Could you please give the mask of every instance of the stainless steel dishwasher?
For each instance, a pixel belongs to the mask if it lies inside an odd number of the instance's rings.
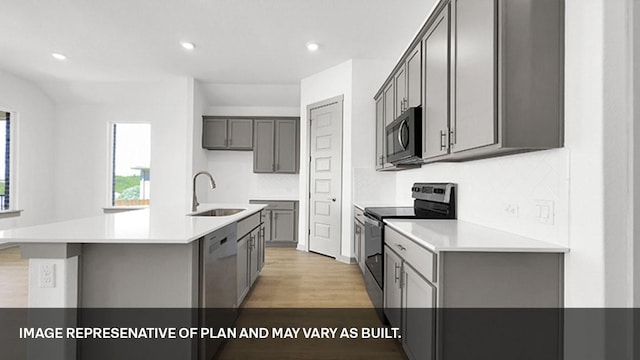
[[[237,224],[233,223],[200,238],[200,316],[199,327],[204,328],[217,328],[233,326],[237,316]],[[202,339],[199,344],[199,359],[204,360],[210,360],[215,354],[223,340],[213,339]]]

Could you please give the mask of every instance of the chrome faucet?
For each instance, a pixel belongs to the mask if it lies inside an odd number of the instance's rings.
[[[197,210],[197,208],[199,204],[197,200],[196,191],[196,180],[199,175],[205,175],[209,177],[211,189],[215,189],[216,187],[215,181],[210,173],[206,171],[200,171],[193,176],[193,187],[192,208],[192,212],[198,211]]]

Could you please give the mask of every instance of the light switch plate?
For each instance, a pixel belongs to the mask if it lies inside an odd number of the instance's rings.
[[[548,200],[535,200],[535,210],[536,218],[537,222],[544,224],[548,224],[550,225],[554,224],[555,213],[554,212],[554,201]]]

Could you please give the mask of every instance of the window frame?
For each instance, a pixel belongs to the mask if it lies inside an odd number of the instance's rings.
[[[107,161],[106,159],[108,179],[106,186],[106,205],[103,209],[105,213],[115,212],[122,210],[148,208],[150,205],[116,205],[113,198],[115,182],[115,173],[114,169],[115,161],[114,155],[115,153],[114,126],[118,124],[132,124],[149,125],[150,129],[152,124],[149,122],[123,121],[112,121],[107,123]],[[151,159],[149,159],[149,168],[151,168]],[[151,139],[151,130],[149,135]]]
[[[19,114],[17,111],[1,106],[0,107],[0,111],[4,112],[9,114],[9,135],[10,139],[9,150],[9,190],[10,194],[9,201],[9,205],[8,209],[0,210],[0,218],[8,217],[19,216],[22,210],[19,210],[19,196],[18,165],[18,153],[17,149],[19,126]]]

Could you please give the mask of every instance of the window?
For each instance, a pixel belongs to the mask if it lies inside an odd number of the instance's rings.
[[[132,123],[113,123],[111,131],[112,135],[111,180],[110,202],[111,206],[134,206],[149,205],[150,193],[150,124]]]
[[[11,186],[11,139],[11,113],[3,111],[0,111],[0,211],[10,210],[12,201]]]

